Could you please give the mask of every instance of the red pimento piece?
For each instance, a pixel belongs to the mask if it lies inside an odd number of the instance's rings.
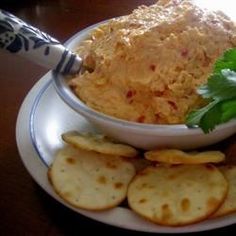
[[[183,49],[181,52],[181,56],[183,57],[187,57],[189,52],[188,49]]]
[[[144,114],[143,116],[142,114],[139,118],[138,116],[137,122],[142,123],[144,122],[145,118]]]
[[[164,95],[164,91],[154,91],[154,95],[158,97],[160,97]]]
[[[128,98],[131,98],[133,95],[133,93],[130,89],[126,94],[127,99]]]
[[[151,71],[152,69],[153,73],[156,69],[156,65],[152,64],[151,64],[149,68],[150,68]]]
[[[126,94],[126,98],[132,98],[136,93],[136,91],[134,90],[128,90]]]
[[[168,103],[173,109],[177,110],[177,106],[175,102],[171,101],[168,101]]]
[[[159,121],[161,117],[160,114],[156,113],[155,116],[156,121],[158,122]]]

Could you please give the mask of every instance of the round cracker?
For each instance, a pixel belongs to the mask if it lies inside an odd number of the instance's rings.
[[[57,193],[67,202],[76,207],[89,210],[102,210],[114,207],[124,200],[126,196],[128,183],[129,183],[135,174],[135,168],[131,163],[118,156],[106,157],[106,155],[84,150],[79,150],[72,147],[67,147],[61,150],[60,150],[49,170],[48,175],[50,182]]]
[[[180,150],[174,149],[160,149],[162,150],[157,150],[149,151],[145,153],[145,158],[151,161],[162,162],[160,163],[177,164],[197,164],[212,163],[216,163],[221,162],[225,160],[225,154],[219,151],[213,151],[195,152],[191,152],[187,153]]]
[[[229,184],[229,189],[228,193],[224,202],[218,210],[214,213],[213,217],[216,217],[226,215],[232,213],[236,211],[236,166],[223,166],[218,168],[220,169],[220,170],[223,174],[227,180]]]
[[[136,149],[130,146],[125,144],[115,143],[113,142],[103,135],[93,134],[88,134],[84,133],[84,134],[73,131],[72,132],[68,132],[62,135],[62,139],[67,143],[72,145],[77,148],[94,151],[105,154],[113,155],[117,155],[127,157],[133,157],[137,156],[138,153]]]
[[[178,226],[194,223],[205,219],[217,210],[223,202],[226,196],[228,188],[227,182],[221,172],[215,167],[211,165],[181,165],[169,167],[165,166],[149,167],[138,173],[131,182],[129,186],[127,195],[129,205],[135,212],[153,222],[161,225]]]

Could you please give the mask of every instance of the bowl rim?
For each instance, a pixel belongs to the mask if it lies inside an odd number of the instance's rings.
[[[121,119],[111,116],[105,114],[101,112],[95,110],[89,107],[76,96],[69,87],[64,76],[54,71],[51,71],[51,77],[53,78],[54,86],[58,94],[65,103],[74,110],[86,118],[99,120],[101,122],[105,122],[117,128],[127,128],[135,132],[142,132],[152,134],[154,135],[158,133],[158,135],[162,136],[166,136],[171,135],[171,136],[204,134],[205,135],[211,135],[216,132],[225,128],[228,128],[235,125],[236,127],[236,119],[233,119],[225,123],[216,126],[214,130],[206,134],[205,134],[201,128],[197,127],[189,127],[185,124],[156,124],[140,123]],[[65,46],[73,50],[76,44],[77,44],[88,36],[88,35],[93,29],[102,24],[112,19],[108,19],[97,23],[85,28],[77,33],[71,38],[65,42]]]

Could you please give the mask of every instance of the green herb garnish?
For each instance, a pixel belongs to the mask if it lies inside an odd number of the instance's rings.
[[[186,123],[189,127],[198,126],[205,132],[203,133],[208,133],[214,129],[216,125],[227,122],[233,118],[236,118],[236,48],[228,50],[223,54],[223,56],[216,61],[212,75],[209,78],[207,84],[199,87],[197,91],[201,96],[209,101],[207,105],[201,109],[195,110],[189,113],[186,119]]]

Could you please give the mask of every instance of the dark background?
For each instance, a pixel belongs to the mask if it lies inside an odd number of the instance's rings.
[[[0,138],[0,235],[82,235],[89,234],[136,235],[150,235],[146,233],[139,233],[110,226],[91,220],[68,209],[54,200],[35,183],[24,167],[20,159],[17,149],[15,139],[15,127],[17,115],[21,104],[27,93],[32,87],[47,71],[39,66],[33,64],[21,58],[6,54],[0,51],[0,106],[1,110],[0,115],[0,128],[1,133]],[[139,5],[146,3],[148,5],[155,2],[155,0],[60,0],[34,0],[0,0],[0,8],[7,10],[33,25],[48,33],[63,42],[80,30],[90,25],[109,18],[126,14]],[[236,153],[236,149],[234,144],[235,136],[217,147],[225,150],[229,157],[233,157]],[[190,234],[192,235],[205,235],[218,233],[231,234],[236,230],[236,226],[230,226],[222,229],[207,232]]]

